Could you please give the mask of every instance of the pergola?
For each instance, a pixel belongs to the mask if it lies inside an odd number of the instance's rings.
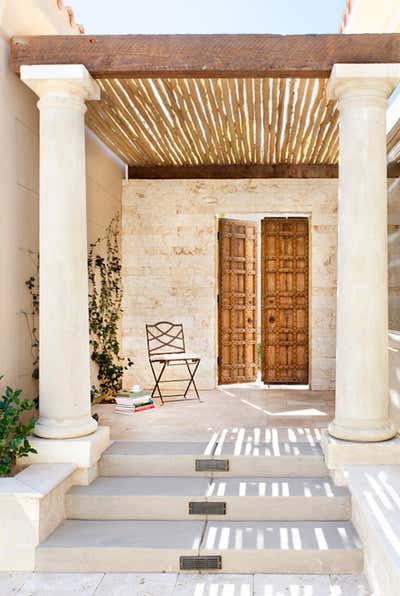
[[[101,100],[88,105],[86,123],[106,145],[130,167],[130,176],[134,178],[267,177],[337,177],[338,147],[338,114],[336,102],[326,98],[326,86],[333,65],[337,63],[388,63],[396,61],[400,48],[397,34],[389,35],[324,35],[290,36],[266,35],[82,36],[14,38],[11,46],[13,67],[18,74],[22,64],[84,64],[101,89]],[[400,173],[394,162],[389,165],[390,176]],[[390,140],[392,146],[399,141],[399,133]]]
[[[41,299],[40,418],[35,431],[41,437],[58,439],[86,435],[97,430],[90,415],[87,304],[84,124],[85,102],[89,100],[87,124],[129,167],[131,177],[158,178],[339,177],[339,214],[336,417],[329,430],[333,436],[356,441],[381,441],[396,434],[389,420],[387,340],[387,174],[398,175],[397,162],[387,164],[386,111],[388,97],[400,80],[400,34],[374,35],[327,35],[81,36],[17,37],[11,41],[11,67],[40,96],[41,128],[41,205],[40,209]],[[59,307],[69,296],[62,315]],[[390,148],[399,141],[391,135]],[[56,355],[62,348],[63,360]]]

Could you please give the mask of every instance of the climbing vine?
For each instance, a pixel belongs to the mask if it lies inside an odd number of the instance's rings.
[[[90,244],[88,258],[89,288],[89,316],[91,357],[98,367],[98,387],[92,386],[92,399],[99,401],[109,399],[117,391],[121,389],[123,374],[133,363],[130,359],[123,358],[120,353],[119,332],[119,323],[122,313],[122,293],[121,262],[119,248],[119,215],[115,215],[107,228],[105,236]]]
[[[23,311],[28,327],[31,338],[32,363],[33,367],[32,373],[32,377],[37,380],[39,377],[39,335],[37,326],[39,313],[39,257],[37,252],[32,253],[36,271],[36,275],[31,275],[28,280],[25,281],[25,285],[30,293],[31,299],[31,306],[29,312]]]

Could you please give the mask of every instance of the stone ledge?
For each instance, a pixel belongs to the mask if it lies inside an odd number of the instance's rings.
[[[400,436],[398,435],[392,439],[379,442],[356,442],[337,439],[329,435],[328,431],[324,430],[321,433],[321,445],[329,471],[337,473],[342,471],[344,467],[349,466],[387,465],[394,464],[398,464],[400,460]]]
[[[36,449],[38,453],[29,455],[28,457],[19,459],[17,463],[23,465],[37,463],[69,463],[74,464],[79,468],[89,469],[96,465],[102,454],[111,444],[109,427],[103,426],[97,428],[96,432],[83,437],[67,439],[47,439],[31,436],[29,440],[32,447]]]
[[[77,466],[71,463],[59,463],[54,464],[34,464],[29,466],[12,478],[0,478],[0,497],[35,498],[42,498],[48,494],[62,482],[75,472]]]
[[[360,466],[348,467],[344,471],[352,497],[353,509],[352,521],[358,532],[364,546],[366,571],[372,590],[377,590],[380,596],[392,596],[398,593],[398,588],[400,581],[400,543],[398,535],[398,530],[400,523],[400,511],[398,499],[400,492],[400,465],[380,466]]]
[[[32,464],[13,478],[0,478],[0,499],[2,531],[0,533],[0,571],[30,571],[34,569],[35,559],[35,550],[38,544],[48,536],[65,518],[65,495],[74,482],[74,475],[77,465],[70,463],[50,463],[46,464]]]

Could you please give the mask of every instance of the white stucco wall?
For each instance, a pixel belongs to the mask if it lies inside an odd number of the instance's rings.
[[[312,288],[310,301],[311,337],[311,384],[314,389],[330,389],[334,387],[335,366],[336,258],[337,211],[337,180],[131,180],[123,184],[123,260],[124,294],[123,337],[124,353],[134,360],[135,364],[126,377],[126,386],[133,382],[148,385],[152,380],[148,366],[144,325],[164,319],[184,323],[187,339],[187,349],[201,353],[202,361],[198,377],[200,388],[214,388],[216,377],[216,214],[248,214],[252,213],[273,214],[306,214],[310,215]]]
[[[52,0],[0,0],[0,189],[1,205],[0,230],[2,245],[0,252],[1,293],[0,298],[0,373],[5,375],[0,387],[6,384],[21,388],[26,396],[37,396],[37,384],[32,378],[32,360],[30,336],[24,314],[31,309],[31,300],[24,281],[35,274],[34,257],[38,252],[39,160],[39,114],[36,106],[37,98],[9,69],[9,36],[15,34],[32,34],[77,33],[76,28],[71,28],[64,14]],[[87,141],[88,240],[92,241],[102,235],[113,214],[120,209],[121,185],[124,167],[88,132]],[[60,305],[60,317],[64,305]],[[63,349],[60,345],[60,358]]]
[[[346,25],[344,33],[375,33],[400,31],[400,6],[398,0],[369,0],[352,0],[351,11],[347,18]]]

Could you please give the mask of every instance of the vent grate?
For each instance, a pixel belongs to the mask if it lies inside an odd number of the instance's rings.
[[[180,570],[222,570],[222,557],[219,555],[209,555],[205,556],[180,556]]]
[[[194,515],[198,515],[202,514],[207,515],[226,515],[226,502],[189,502],[189,514]]]
[[[220,460],[212,459],[195,459],[195,470],[200,472],[203,471],[229,471],[229,460],[225,459],[218,459]]]

